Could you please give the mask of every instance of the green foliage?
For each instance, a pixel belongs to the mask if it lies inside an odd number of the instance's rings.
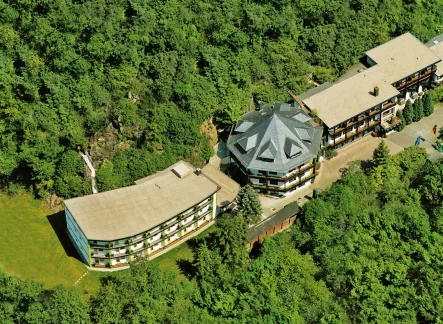
[[[405,105],[405,107],[403,111],[403,115],[405,119],[407,125],[411,124],[415,115],[413,106],[410,100],[408,100]]]
[[[228,266],[233,271],[245,264],[247,253],[245,247],[247,243],[248,225],[244,216],[240,214],[224,214],[217,218],[216,227],[217,225],[216,239],[215,243],[219,250],[222,258],[222,262]]]
[[[235,212],[243,217],[248,224],[252,224],[256,223],[260,220],[262,212],[261,204],[258,197],[258,193],[249,185],[248,185],[241,188],[236,198],[236,202],[237,206]]]
[[[443,140],[443,125],[438,131],[439,133],[438,138]]]
[[[338,155],[337,151],[334,149],[329,147],[325,149],[324,153],[324,157],[329,160]]]
[[[90,182],[85,178],[82,159],[78,153],[72,150],[68,150],[62,154],[58,164],[56,174],[54,186],[55,192],[59,195],[65,197],[73,197],[83,195],[91,192]]]
[[[386,163],[389,158],[389,154],[390,152],[384,140],[382,139],[378,145],[374,150],[373,154],[373,158],[372,162],[374,167],[377,167],[386,164]]]
[[[430,92],[428,91],[426,91],[423,97],[423,110],[424,116],[429,116],[434,112],[434,108]]]
[[[443,87],[437,87],[437,88],[429,90],[428,90],[430,93],[433,104],[434,103],[442,102],[443,100]]]
[[[413,105],[413,110],[414,112],[413,117],[413,121],[416,122],[420,121],[424,116],[422,99],[420,97],[416,99]]]
[[[401,131],[405,128],[406,124],[406,121],[402,111],[400,110],[398,110],[397,113],[397,117],[401,120],[401,124],[399,125],[398,130]]]
[[[119,144],[128,145],[142,156],[146,153],[169,156],[173,160],[185,159],[199,166],[203,165],[212,152],[205,135],[200,133],[202,123],[213,116],[217,124],[231,124],[250,107],[251,98],[268,102],[291,100],[287,89],[299,94],[313,85],[307,80],[310,73],[317,82],[330,81],[357,61],[365,51],[407,31],[424,41],[438,34],[442,22],[440,2],[391,1],[387,3],[372,4],[349,0],[288,2],[270,1],[252,2],[232,0],[223,3],[203,1],[181,1],[149,2],[117,0],[104,6],[102,1],[48,1],[2,1],[0,5],[0,179],[1,183],[20,182],[34,188],[39,196],[55,193],[66,197],[77,195],[83,191],[77,172],[56,181],[56,169],[63,152],[96,147],[104,130],[112,129],[113,136],[109,140],[117,145],[91,155],[98,166],[120,151]],[[129,184],[135,177],[112,161],[116,173],[126,173],[125,177],[114,182],[119,186]]]
[[[349,175],[318,198],[307,203],[303,208],[303,215],[294,230],[294,237],[298,247],[308,255],[312,255],[322,272],[321,277],[346,309],[348,315],[352,322],[412,322],[439,321],[443,305],[443,301],[438,292],[430,288],[433,284],[441,288],[442,282],[435,276],[439,271],[440,247],[442,236],[436,230],[441,228],[441,213],[433,207],[442,203],[441,188],[442,161],[429,162],[424,148],[410,147],[387,161],[383,168],[377,168],[375,172],[358,172]]]

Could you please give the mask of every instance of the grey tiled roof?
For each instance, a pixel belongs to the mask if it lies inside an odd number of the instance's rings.
[[[263,106],[261,110],[248,113],[243,116],[232,129],[227,144],[228,148],[237,159],[248,169],[262,170],[278,172],[285,172],[307,162],[317,156],[323,131],[322,127],[314,127],[308,123],[309,117],[299,108],[286,104],[277,103],[272,106],[268,105]],[[249,126],[245,132],[238,132],[239,127],[247,123]],[[307,120],[303,123],[299,120]]]

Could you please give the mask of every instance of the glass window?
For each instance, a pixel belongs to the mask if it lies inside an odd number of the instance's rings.
[[[270,180],[270,184],[274,185],[278,185],[278,181],[276,180]]]

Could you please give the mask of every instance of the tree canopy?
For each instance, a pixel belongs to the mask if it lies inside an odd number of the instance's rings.
[[[39,197],[51,193],[66,197],[89,193],[78,177],[82,175],[73,169],[62,176],[57,172],[66,152],[84,150],[90,153],[95,167],[108,169],[97,174],[102,190],[129,184],[139,175],[145,176],[182,158],[200,166],[213,154],[207,136],[199,127],[214,116],[215,123],[225,125],[237,120],[242,113],[253,108],[251,100],[268,102],[289,100],[286,89],[299,93],[313,86],[308,76],[319,82],[330,81],[358,60],[365,51],[407,31],[425,41],[438,34],[443,21],[440,1],[421,2],[405,0],[364,2],[351,0],[315,1],[247,1],[241,0],[213,1],[195,0],[152,2],[134,0],[98,1],[45,0],[41,1],[0,1],[0,182],[5,186],[11,182],[20,182],[32,188]],[[128,172],[120,165],[131,165],[134,155],[144,161],[141,166],[131,166],[135,172]],[[105,160],[111,161],[114,169],[110,169]]]

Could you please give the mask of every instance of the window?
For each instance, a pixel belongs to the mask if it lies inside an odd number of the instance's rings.
[[[266,175],[266,171],[260,170],[258,170],[258,173],[261,174]]]
[[[276,180],[270,180],[270,184],[274,185],[278,185],[280,183]]]
[[[269,171],[268,173],[271,175],[277,175],[277,172]]]
[[[95,263],[100,263],[100,259],[95,259],[95,261],[94,259]]]
[[[261,184],[265,184],[266,182],[266,180],[264,179],[259,179],[259,183]]]
[[[103,252],[103,249],[99,249],[100,252]]]
[[[258,159],[264,162],[270,162],[270,163],[274,162],[274,159],[264,158],[260,158]]]
[[[292,159],[293,159],[301,155],[302,154],[301,150],[300,152],[298,152],[290,157]]]

